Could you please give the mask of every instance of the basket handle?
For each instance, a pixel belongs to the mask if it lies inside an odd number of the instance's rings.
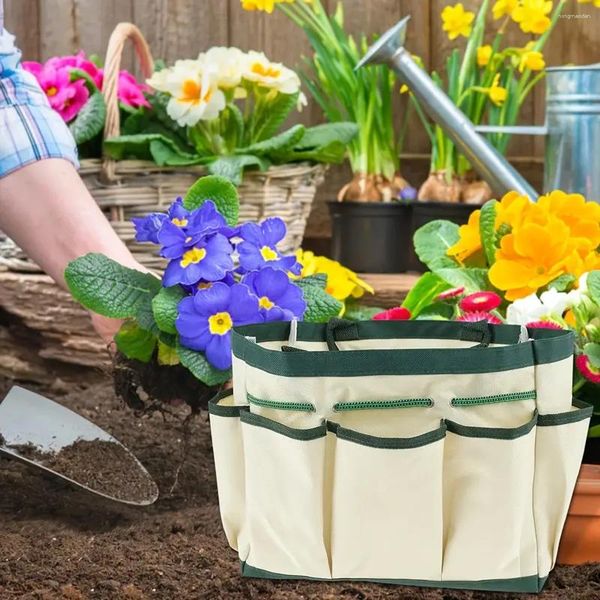
[[[103,94],[106,106],[106,118],[103,139],[118,136],[120,132],[120,116],[117,91],[118,91],[118,82],[122,55],[125,44],[129,39],[133,42],[143,75],[146,79],[152,75],[154,64],[149,46],[140,30],[132,23],[122,22],[116,26],[110,37],[105,58],[104,69]],[[103,156],[102,169],[103,177],[109,181],[114,180],[115,160]]]

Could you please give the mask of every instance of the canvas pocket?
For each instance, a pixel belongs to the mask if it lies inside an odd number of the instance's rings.
[[[245,493],[244,454],[241,431],[240,414],[246,408],[234,405],[233,390],[226,390],[218,395],[209,404],[211,432],[221,518],[227,539],[231,547],[237,550],[242,556],[245,552],[244,527],[246,502]]]
[[[325,424],[307,429],[292,428],[264,416],[244,411],[241,416],[245,461],[246,485],[246,521],[249,543],[248,556],[240,556],[250,567],[284,575],[326,578],[331,576],[324,532],[324,476],[326,429]]]
[[[446,421],[448,431],[444,451],[443,509],[444,519],[444,550],[442,576],[443,581],[490,580],[526,577],[537,573],[536,542],[533,512],[533,490],[535,451],[535,426],[538,418],[536,412],[528,422],[516,428],[496,428],[464,426],[452,421]]]
[[[534,512],[539,551],[539,571],[541,577],[547,575],[554,565],[562,531],[577,478],[585,446],[586,435],[593,409],[586,402],[575,400],[570,411],[554,414],[539,415],[536,441],[534,493]]]
[[[335,443],[331,498],[331,548],[332,574],[333,578],[404,579],[440,580],[442,555],[442,474],[445,425],[409,438],[379,437],[358,432],[330,422],[328,426]]]

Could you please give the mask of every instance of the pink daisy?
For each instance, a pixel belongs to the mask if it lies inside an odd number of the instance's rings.
[[[600,369],[593,367],[588,357],[584,354],[579,354],[575,360],[576,366],[579,371],[584,378],[591,382],[596,384],[600,384]]]
[[[462,299],[459,304],[460,307],[463,311],[468,312],[483,311],[488,312],[499,307],[502,301],[501,297],[497,293],[486,291],[478,292],[470,294]]]
[[[407,309],[403,307],[395,307],[376,314],[371,318],[374,320],[409,320],[411,317],[411,312]]]
[[[533,321],[526,324],[526,328],[542,328],[560,330],[564,329],[559,324],[553,321],[549,320],[541,320],[537,321]]]
[[[457,318],[456,317],[456,321],[467,322],[476,322],[485,321],[491,324],[495,324],[498,325],[503,323],[499,318],[492,314],[488,312],[484,311],[473,311],[471,312],[466,312]]]
[[[446,291],[439,294],[436,299],[439,301],[444,301],[456,298],[464,294],[465,289],[463,285],[463,287],[458,287],[452,288]]]

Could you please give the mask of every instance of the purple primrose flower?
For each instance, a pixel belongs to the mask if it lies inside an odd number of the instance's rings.
[[[194,296],[186,297],[179,303],[176,327],[182,345],[191,349],[204,352],[209,363],[219,369],[225,370],[231,366],[231,331],[233,326],[255,323],[264,321],[260,313],[257,297],[252,294],[246,285],[237,283],[230,287],[223,283],[217,282],[207,289],[198,291]]]
[[[268,267],[261,270],[248,273],[242,280],[258,298],[261,311],[267,321],[289,321],[295,318],[301,319],[306,309],[306,303],[301,289],[290,280],[286,272]]]

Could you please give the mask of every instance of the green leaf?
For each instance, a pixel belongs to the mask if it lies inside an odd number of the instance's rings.
[[[181,151],[170,140],[166,139],[159,139],[151,140],[149,144],[149,151],[152,158],[157,165],[162,166],[191,166],[205,163],[207,159],[194,155],[185,153]]]
[[[74,68],[69,71],[69,75],[70,81],[74,81],[82,79],[85,83],[86,87],[91,94],[98,93],[99,89],[90,75],[82,69]]]
[[[259,142],[274,136],[292,111],[296,107],[299,95],[298,93],[295,94],[279,94],[273,101],[269,103],[269,109],[264,111],[261,119],[254,124],[253,138]]]
[[[162,288],[152,300],[152,310],[154,318],[159,329],[165,333],[176,334],[175,322],[178,315],[178,303],[187,295],[181,286],[177,285],[168,288]]]
[[[428,306],[433,303],[439,294],[452,287],[435,273],[427,272],[422,275],[409,292],[402,304],[403,307],[408,309],[411,313],[411,317],[415,318]]]
[[[460,287],[464,286],[467,293],[479,291],[491,290],[492,288],[488,278],[488,270],[484,268],[443,268],[436,269],[435,273],[445,281],[452,287]]]
[[[591,438],[600,438],[600,424],[599,424],[589,428],[588,433],[588,437]]]
[[[81,109],[73,121],[69,124],[69,128],[73,137],[78,145],[90,140],[100,133],[104,126],[106,114],[106,110],[104,100],[101,94],[97,92],[91,95],[85,104]]]
[[[176,365],[180,363],[179,357],[176,348],[163,343],[159,341],[158,346],[157,360],[160,365],[172,366]]]
[[[114,338],[118,349],[128,358],[138,360],[145,363],[149,362],[152,358],[157,341],[154,335],[140,328],[138,324],[132,321],[127,321],[121,327],[119,331]]]
[[[274,158],[278,164],[305,161],[319,163],[340,164],[345,158],[347,149],[346,145],[340,142],[333,142],[325,146],[307,150],[298,151],[294,149],[290,152],[279,154]]]
[[[179,165],[188,165],[201,163],[204,159],[181,149],[176,141],[172,139],[165,133],[141,133],[137,134],[124,135],[104,140],[104,150],[107,155],[117,160],[122,160],[128,158],[134,158],[144,160],[152,160],[160,165],[170,164],[174,166]]]
[[[138,310],[148,298],[154,296],[162,286],[159,279],[150,274],[125,267],[101,254],[90,253],[69,263],[65,271],[65,280],[74,298],[90,310],[104,316],[115,318],[130,318],[135,317]]]
[[[266,156],[282,154],[292,149],[302,138],[305,132],[305,126],[298,124],[280,134],[242,149],[236,150],[236,154],[245,155],[257,155]]]
[[[195,351],[178,344],[177,347],[177,353],[182,365],[186,367],[197,378],[208,386],[214,386],[222,384],[231,378],[231,370],[219,370],[213,367],[208,361],[203,353]]]
[[[227,179],[214,175],[210,175],[198,179],[188,190],[184,198],[184,205],[186,209],[193,210],[202,205],[205,201],[209,200],[213,201],[219,212],[223,215],[230,226],[236,226],[239,214],[239,199],[237,190],[233,184]]]
[[[262,172],[269,168],[269,163],[266,159],[251,155],[237,155],[235,156],[223,156],[218,158],[213,162],[208,164],[208,169],[211,174],[222,177],[229,180],[235,185],[240,185],[242,181],[244,169],[246,167],[258,167]]]
[[[300,151],[305,150],[311,150],[327,146],[332,143],[337,142],[346,145],[352,141],[356,136],[359,129],[357,123],[345,122],[340,122],[336,123],[328,123],[311,127],[306,129],[303,136],[293,149]]]
[[[156,336],[160,335],[160,331],[155,320],[152,307],[153,296],[149,294],[140,303],[136,311],[135,319],[140,327]]]
[[[592,366],[596,369],[600,369],[600,343],[587,343],[583,348],[584,353],[588,358]]]
[[[552,281],[547,287],[555,289],[560,292],[563,292],[570,288],[575,281],[576,281],[576,277],[570,274],[565,273]]]
[[[440,302],[435,302],[423,308],[417,316],[417,320],[451,320],[454,314],[454,310],[452,306],[446,303]]]
[[[419,259],[433,271],[439,268],[455,268],[459,266],[454,260],[447,256],[447,252],[449,248],[459,241],[459,226],[448,221],[442,220],[435,220],[424,225],[415,232],[414,237],[414,246]]]
[[[371,320],[374,315],[384,311],[386,309],[381,307],[367,306],[351,301],[347,301],[343,316],[346,319],[358,321]]]
[[[482,205],[480,216],[480,235],[486,259],[489,266],[493,265],[495,261],[496,247],[497,241],[495,225],[496,215],[496,210],[497,200],[491,200]]]
[[[324,288],[325,283],[322,277],[313,276],[293,281],[302,290],[307,306],[303,321],[320,323],[329,321],[329,319],[340,315],[343,308],[344,304],[326,292]]]
[[[600,270],[596,270],[591,272],[590,272],[587,278],[587,285],[589,293],[593,301],[598,305],[600,305]]]

